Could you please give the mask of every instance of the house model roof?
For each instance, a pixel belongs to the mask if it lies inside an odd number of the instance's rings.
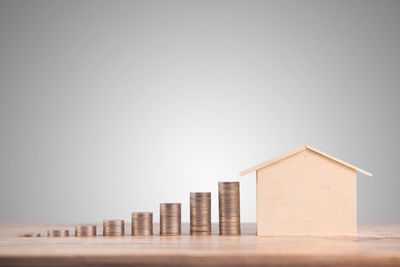
[[[289,157],[307,149],[321,155],[342,165],[354,170],[362,173],[369,176],[372,176],[372,174],[359,168],[347,163],[329,155],[309,146],[302,146],[288,153],[276,158],[262,163],[243,171],[240,174],[240,176],[243,176],[258,170],[275,163]]]

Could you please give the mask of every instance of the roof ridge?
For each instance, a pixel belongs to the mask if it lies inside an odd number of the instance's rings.
[[[303,145],[290,152],[277,157],[254,166],[241,172],[240,171],[240,176],[243,176],[252,172],[260,169],[272,164],[289,157],[298,153],[304,150],[305,149],[307,149],[336,162],[349,168],[362,173],[369,176],[372,176],[372,174],[366,171],[354,166],[336,158],[318,150],[310,146],[304,145]]]

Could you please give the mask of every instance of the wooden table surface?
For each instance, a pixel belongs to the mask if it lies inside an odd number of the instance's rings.
[[[74,237],[62,238],[46,238],[45,233],[48,228],[68,228],[73,235],[74,224],[38,224],[16,223],[1,223],[0,228],[0,265],[13,266],[97,266],[101,265],[126,266],[240,266],[333,266],[341,265],[352,266],[400,266],[400,223],[382,224],[360,224],[358,228],[358,236],[353,238],[325,237],[259,237],[255,235],[255,224],[242,224],[242,235],[237,237],[226,237],[215,234],[207,237],[193,237],[188,234],[188,224],[183,224],[183,235],[176,237],[162,237],[158,235],[158,225],[155,225],[155,235],[150,237],[106,237],[78,238]],[[43,236],[39,238],[22,238],[17,235],[24,232],[40,232]],[[218,225],[213,224],[213,233],[218,233]],[[125,228],[130,235],[129,225]],[[101,225],[97,230],[101,232]]]

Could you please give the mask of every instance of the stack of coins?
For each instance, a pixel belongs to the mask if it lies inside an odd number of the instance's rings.
[[[78,237],[83,237],[96,236],[96,225],[76,225],[75,228],[75,236]]]
[[[103,223],[103,236],[124,236],[125,234],[125,229],[124,220],[104,220]]]
[[[39,233],[35,233],[31,232],[33,233],[23,233],[19,234],[19,237],[39,237],[42,235]]]
[[[218,182],[219,198],[219,227],[220,235],[240,235],[240,193],[239,182]]]
[[[68,237],[69,235],[69,231],[65,229],[49,229],[47,232],[47,236],[50,237]]]
[[[160,235],[180,235],[181,233],[181,203],[161,203],[160,206]]]
[[[132,235],[134,236],[141,235],[139,236],[153,235],[153,213],[151,212],[133,212],[132,215],[132,225],[131,223],[132,231]]]
[[[211,192],[191,192],[190,195],[190,235],[211,235]]]

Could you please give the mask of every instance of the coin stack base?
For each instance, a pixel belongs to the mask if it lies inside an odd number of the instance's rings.
[[[76,225],[75,228],[75,236],[78,237],[91,237],[96,236],[96,225]]]
[[[191,192],[190,195],[190,234],[195,235],[204,236],[211,235],[211,192]]]
[[[181,203],[161,203],[160,206],[160,235],[163,236],[171,236],[180,235],[181,233]]]
[[[125,229],[124,220],[106,220],[104,221],[103,222],[103,236],[124,236],[125,234]]]
[[[220,235],[240,235],[240,191],[239,182],[218,182],[219,194],[219,225]]]
[[[132,232],[132,236],[144,236],[153,235],[153,213],[151,212],[133,212],[132,215],[132,222],[131,226]]]

